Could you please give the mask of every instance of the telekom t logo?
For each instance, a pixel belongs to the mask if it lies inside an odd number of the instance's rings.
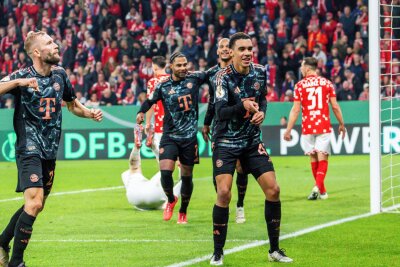
[[[179,106],[182,108],[184,108],[184,111],[186,111],[190,110],[190,106],[192,105],[192,101],[190,93],[189,95],[186,95],[178,97]]]
[[[45,112],[45,116],[41,119],[47,120],[51,119],[50,113],[53,112],[55,112],[55,106],[54,108],[55,102],[55,98],[41,98],[40,101],[40,105],[42,105],[43,102],[46,102],[46,106],[45,108],[41,106],[40,109],[39,107],[39,112]],[[53,103],[53,107],[51,107],[51,103]]]

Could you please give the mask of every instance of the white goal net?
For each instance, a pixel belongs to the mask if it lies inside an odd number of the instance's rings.
[[[370,110],[371,148],[371,212],[400,212],[400,0],[379,0],[379,2],[371,1],[369,10],[372,11],[369,25],[370,29],[370,68],[371,81]],[[378,13],[375,18],[380,18],[373,22],[374,13]],[[373,29],[375,22],[377,27]]]

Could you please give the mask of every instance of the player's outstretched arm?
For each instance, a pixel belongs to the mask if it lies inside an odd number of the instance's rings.
[[[337,101],[336,97],[332,97],[331,96],[330,101],[332,107],[332,111],[333,111],[335,116],[339,123],[339,132],[342,136],[342,139],[344,139],[346,133],[346,129],[344,123],[344,121],[341,109]]]
[[[291,140],[291,130],[292,130],[299,115],[301,109],[301,105],[300,101],[294,101],[293,104],[293,106],[290,112],[289,117],[288,124],[286,130],[284,134],[284,140],[289,141]]]
[[[33,88],[34,91],[39,91],[39,87],[36,78],[21,78],[19,79],[12,80],[7,81],[6,82],[4,78],[0,83],[0,96],[5,94],[18,87],[29,87]]]
[[[76,99],[72,101],[67,103],[68,110],[78,117],[89,118],[99,122],[102,120],[103,116],[102,111],[99,109],[89,109],[83,105]]]

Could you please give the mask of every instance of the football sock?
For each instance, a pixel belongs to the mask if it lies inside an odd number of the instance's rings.
[[[327,172],[328,166],[328,161],[324,160],[318,162],[318,169],[316,177],[316,182],[317,186],[319,189],[321,194],[325,193],[326,191],[326,189],[324,185],[324,180]]]
[[[279,250],[279,239],[280,232],[281,210],[281,203],[280,201],[274,202],[270,202],[272,201],[265,200],[265,218],[267,226],[268,235],[270,243],[270,252],[274,251]]]
[[[182,176],[181,179],[182,183],[181,192],[181,206],[179,212],[181,213],[185,213],[187,212],[187,208],[189,204],[190,200],[193,190],[193,181],[192,176]]]
[[[213,212],[213,231],[214,249],[214,253],[222,253],[225,244],[227,233],[228,224],[229,216],[229,207],[225,208],[214,205]]]
[[[236,185],[237,185],[238,192],[238,196],[237,207],[243,207],[244,205],[243,201],[244,201],[245,196],[247,188],[248,180],[248,175],[246,174],[241,173],[237,173]]]
[[[315,181],[316,181],[318,166],[318,161],[314,161],[316,162],[311,162],[311,167],[313,176]]]
[[[8,247],[10,242],[14,236],[14,232],[17,221],[23,211],[24,206],[21,207],[21,208],[17,210],[13,216],[11,218],[8,224],[0,236],[0,246],[7,250]]]
[[[174,202],[175,198],[173,192],[173,182],[172,173],[174,172],[167,170],[161,170],[161,184],[166,195],[168,199],[169,204],[170,203]]]
[[[32,227],[36,218],[30,215],[23,211],[17,221],[14,234],[14,239],[12,256],[10,261],[9,266],[18,266],[23,260],[23,255],[31,237],[33,228]]]

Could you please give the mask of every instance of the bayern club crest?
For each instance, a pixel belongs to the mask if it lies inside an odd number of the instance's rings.
[[[261,83],[258,82],[254,83],[254,86],[255,90],[259,90],[260,88],[260,84]]]
[[[58,84],[57,82],[53,84],[53,88],[55,91],[59,91],[61,87],[59,83]]]
[[[30,177],[30,181],[33,183],[35,183],[39,181],[39,179],[38,175],[34,174],[33,173]]]
[[[193,88],[193,84],[192,83],[188,83],[186,86],[188,87],[186,88],[192,89]]]

